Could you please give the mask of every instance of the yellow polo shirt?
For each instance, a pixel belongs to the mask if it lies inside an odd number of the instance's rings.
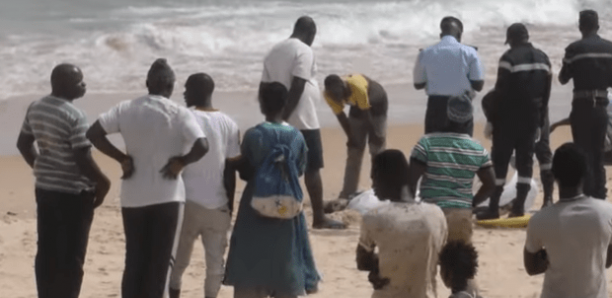
[[[364,76],[359,74],[356,74],[341,78],[346,81],[351,91],[351,96],[340,104],[333,100],[326,94],[324,94],[326,101],[332,110],[334,114],[338,115],[343,112],[344,105],[348,104],[352,106],[355,106],[361,110],[367,110],[371,107],[369,102],[368,93],[368,82]]]

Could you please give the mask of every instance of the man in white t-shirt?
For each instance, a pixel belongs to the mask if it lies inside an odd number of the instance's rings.
[[[553,158],[552,172],[559,187],[559,202],[542,209],[529,220],[524,255],[525,267],[529,275],[546,273],[541,298],[569,298],[579,297],[602,298],[608,297],[606,271],[612,264],[612,206],[609,202],[588,197],[583,194],[583,184],[588,168],[584,154],[574,143],[567,143],[557,149]]]
[[[200,127],[207,137],[210,147],[206,156],[199,161],[186,167],[182,175],[185,183],[186,193],[185,214],[178,249],[176,262],[170,278],[170,298],[179,298],[183,273],[190,263],[194,242],[200,236],[205,250],[206,265],[205,298],[216,298],[219,291],[224,274],[224,256],[227,245],[227,237],[231,222],[231,212],[233,204],[235,189],[235,174],[230,175],[229,185],[224,184],[224,172],[226,159],[234,158],[240,155],[240,134],[238,126],[231,118],[213,107],[211,97],[214,90],[214,81],[208,74],[198,73],[189,77],[185,85],[186,90],[184,94],[186,105],[191,108]]]
[[[331,220],[325,216],[323,208],[323,189],[320,171],[324,164],[320,127],[316,111],[316,105],[320,101],[321,93],[315,78],[316,66],[314,55],[311,47],[316,34],[316,25],[312,18],[305,16],[299,18],[295,24],[291,37],[275,45],[265,58],[264,67],[260,88],[266,83],[279,82],[289,90],[288,98],[283,117],[288,123],[301,131],[308,146],[307,167],[305,173],[305,184],[311,200],[313,211],[313,228],[322,229],[328,228],[337,229],[346,228],[342,223]]]
[[[208,143],[193,114],[187,109],[168,99],[172,93],[175,81],[174,73],[167,63],[165,59],[158,59],[152,65],[147,77],[148,95],[132,100],[122,102],[101,116],[87,132],[87,136],[95,147],[121,164],[123,172],[121,191],[121,202],[126,244],[126,256],[122,287],[122,297],[139,297],[162,298],[167,291],[167,281],[172,261],[178,245],[178,233],[181,227],[185,196],[185,187],[180,174],[185,166],[202,158],[208,150]],[[119,150],[107,139],[106,134],[120,133],[125,143],[126,154]]]

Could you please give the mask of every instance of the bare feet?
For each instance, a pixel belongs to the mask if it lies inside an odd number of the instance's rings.
[[[336,229],[334,230],[346,229],[346,225],[344,223],[334,220],[331,219],[325,216],[318,220],[316,218],[313,223],[313,228],[316,229]]]

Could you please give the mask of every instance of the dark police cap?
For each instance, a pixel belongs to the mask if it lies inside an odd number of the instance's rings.
[[[598,14],[596,11],[592,10],[584,10],[580,12],[580,14],[579,23],[581,27],[598,27],[599,25],[598,18]]]
[[[514,23],[507,29],[506,40],[505,44],[507,44],[511,42],[512,41],[519,41],[523,39],[527,39],[529,38],[529,34],[527,29],[525,25],[521,23]]]

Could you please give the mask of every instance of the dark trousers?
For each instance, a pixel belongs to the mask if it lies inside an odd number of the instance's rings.
[[[494,126],[492,155],[492,159],[496,176],[496,183],[499,187],[504,185],[510,160],[514,151],[516,155],[516,168],[519,176],[518,183],[530,185],[531,179],[533,172],[533,157],[535,149],[536,128],[527,131],[523,133],[513,131],[511,127],[505,128]]]
[[[349,116],[349,124],[351,128],[352,138],[356,144],[347,144],[347,160],[345,168],[343,189],[338,197],[347,199],[357,192],[360,177],[362,162],[365,151],[366,144],[369,145],[370,154],[372,159],[378,154],[385,150],[386,144],[387,115],[381,115],[379,116],[373,116],[373,131],[369,131],[367,121],[362,116],[360,118]]]
[[[606,105],[599,103],[595,106],[591,100],[574,100],[570,117],[573,140],[575,144],[583,150],[587,158],[588,168],[587,175],[584,180],[584,192],[586,195],[601,199],[605,199],[607,194],[606,183],[606,174],[603,161],[604,147],[608,119],[608,115],[606,109]]]
[[[37,205],[37,226],[38,234],[37,253],[35,261],[35,273],[39,298],[75,298],[79,296],[84,273],[83,269],[91,224],[93,219],[93,194],[89,192],[83,192],[79,195],[45,190],[37,188],[35,192]]]
[[[449,126],[449,122],[447,114],[447,106],[450,96],[429,96],[425,118],[425,134],[433,133],[438,132],[443,132],[447,131],[447,127]],[[473,136],[473,117],[466,125],[466,129],[465,133],[470,134],[468,135]]]
[[[135,208],[122,208],[122,212],[126,244],[125,266],[122,283],[122,298],[162,298],[167,290],[168,276],[174,261],[183,214],[183,203],[173,202]]]

